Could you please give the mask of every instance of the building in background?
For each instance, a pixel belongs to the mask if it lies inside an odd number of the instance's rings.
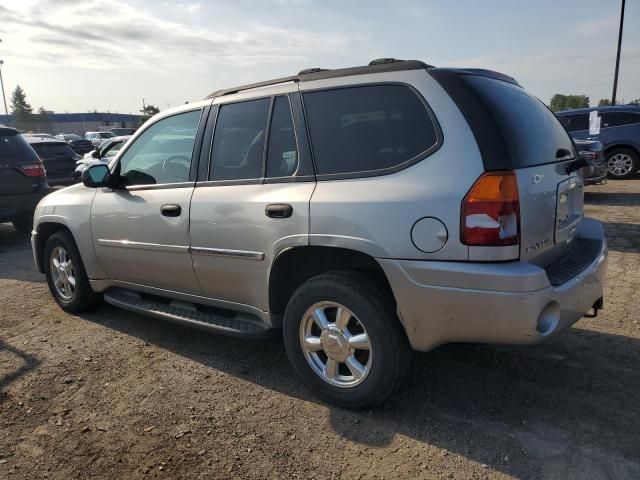
[[[53,134],[64,133],[75,133],[82,136],[88,131],[108,131],[112,128],[134,128],[140,125],[141,115],[113,113],[54,113],[46,112],[46,122],[38,122],[37,119],[41,115],[33,115],[34,122],[30,126],[30,131],[38,133],[49,133]],[[0,115],[0,123],[7,125],[14,125],[14,120],[13,115]]]

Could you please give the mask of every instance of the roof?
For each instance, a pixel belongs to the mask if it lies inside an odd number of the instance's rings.
[[[206,97],[208,99],[236,93],[244,90],[283,83],[290,82],[302,82],[349,76],[396,71],[425,69],[434,67],[421,61],[415,60],[401,60],[390,58],[384,58],[371,61],[368,65],[337,69],[330,69],[312,68],[300,71],[297,75],[288,76],[260,82],[215,91]]]
[[[47,137],[39,137],[33,136],[23,135],[24,139],[30,144],[50,143],[57,144],[65,144],[66,146],[66,142],[62,140],[49,138]]]
[[[51,122],[97,122],[95,121],[102,122],[134,122],[139,120],[143,116],[134,114],[110,113],[55,113],[46,115]],[[5,122],[11,122],[13,119],[13,115],[0,115],[0,123]]]
[[[581,113],[588,113],[595,110],[601,112],[623,111],[640,112],[640,105],[631,104],[627,105],[604,106],[600,107],[590,107],[571,109],[556,112],[557,115]]]

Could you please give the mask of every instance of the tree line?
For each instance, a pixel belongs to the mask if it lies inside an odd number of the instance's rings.
[[[44,106],[40,106],[35,114],[32,107],[28,102],[26,94],[19,84],[12,92],[10,100],[10,107],[13,118],[12,126],[21,131],[46,132],[50,132],[52,129],[51,121],[48,113]],[[141,125],[154,115],[160,112],[159,108],[150,104],[146,104],[141,111],[142,115],[140,122]],[[97,109],[93,111],[88,113],[97,113]]]
[[[549,108],[554,112],[570,109],[579,108],[586,108],[590,107],[590,98],[585,95],[577,95],[555,94],[550,101]],[[597,106],[610,106],[611,104],[610,99],[600,99]],[[640,97],[628,103],[629,104],[635,104],[640,105]]]

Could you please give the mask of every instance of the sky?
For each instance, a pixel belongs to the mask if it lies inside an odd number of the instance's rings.
[[[25,91],[30,105],[60,112],[106,111],[137,114],[144,101],[163,109],[202,98],[217,89],[298,73],[302,69],[312,67],[335,68],[366,64],[374,58],[387,57],[422,60],[435,66],[488,68],[509,74],[546,103],[554,93],[588,94],[592,104],[611,95],[619,19],[620,0],[455,0],[402,0],[388,1],[312,0],[210,1],[121,0],[0,0],[0,55],[7,99],[18,83]],[[640,0],[627,0],[618,93],[618,99],[629,101],[640,97]]]

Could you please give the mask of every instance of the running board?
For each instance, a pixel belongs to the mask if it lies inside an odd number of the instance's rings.
[[[249,338],[259,338],[266,337],[272,330],[256,317],[243,313],[231,312],[224,310],[218,310],[221,314],[199,310],[195,304],[176,300],[166,299],[167,303],[153,299],[159,297],[121,288],[111,288],[104,293],[104,300],[114,306],[138,313],[204,330],[231,336]],[[221,315],[222,311],[229,315]]]

